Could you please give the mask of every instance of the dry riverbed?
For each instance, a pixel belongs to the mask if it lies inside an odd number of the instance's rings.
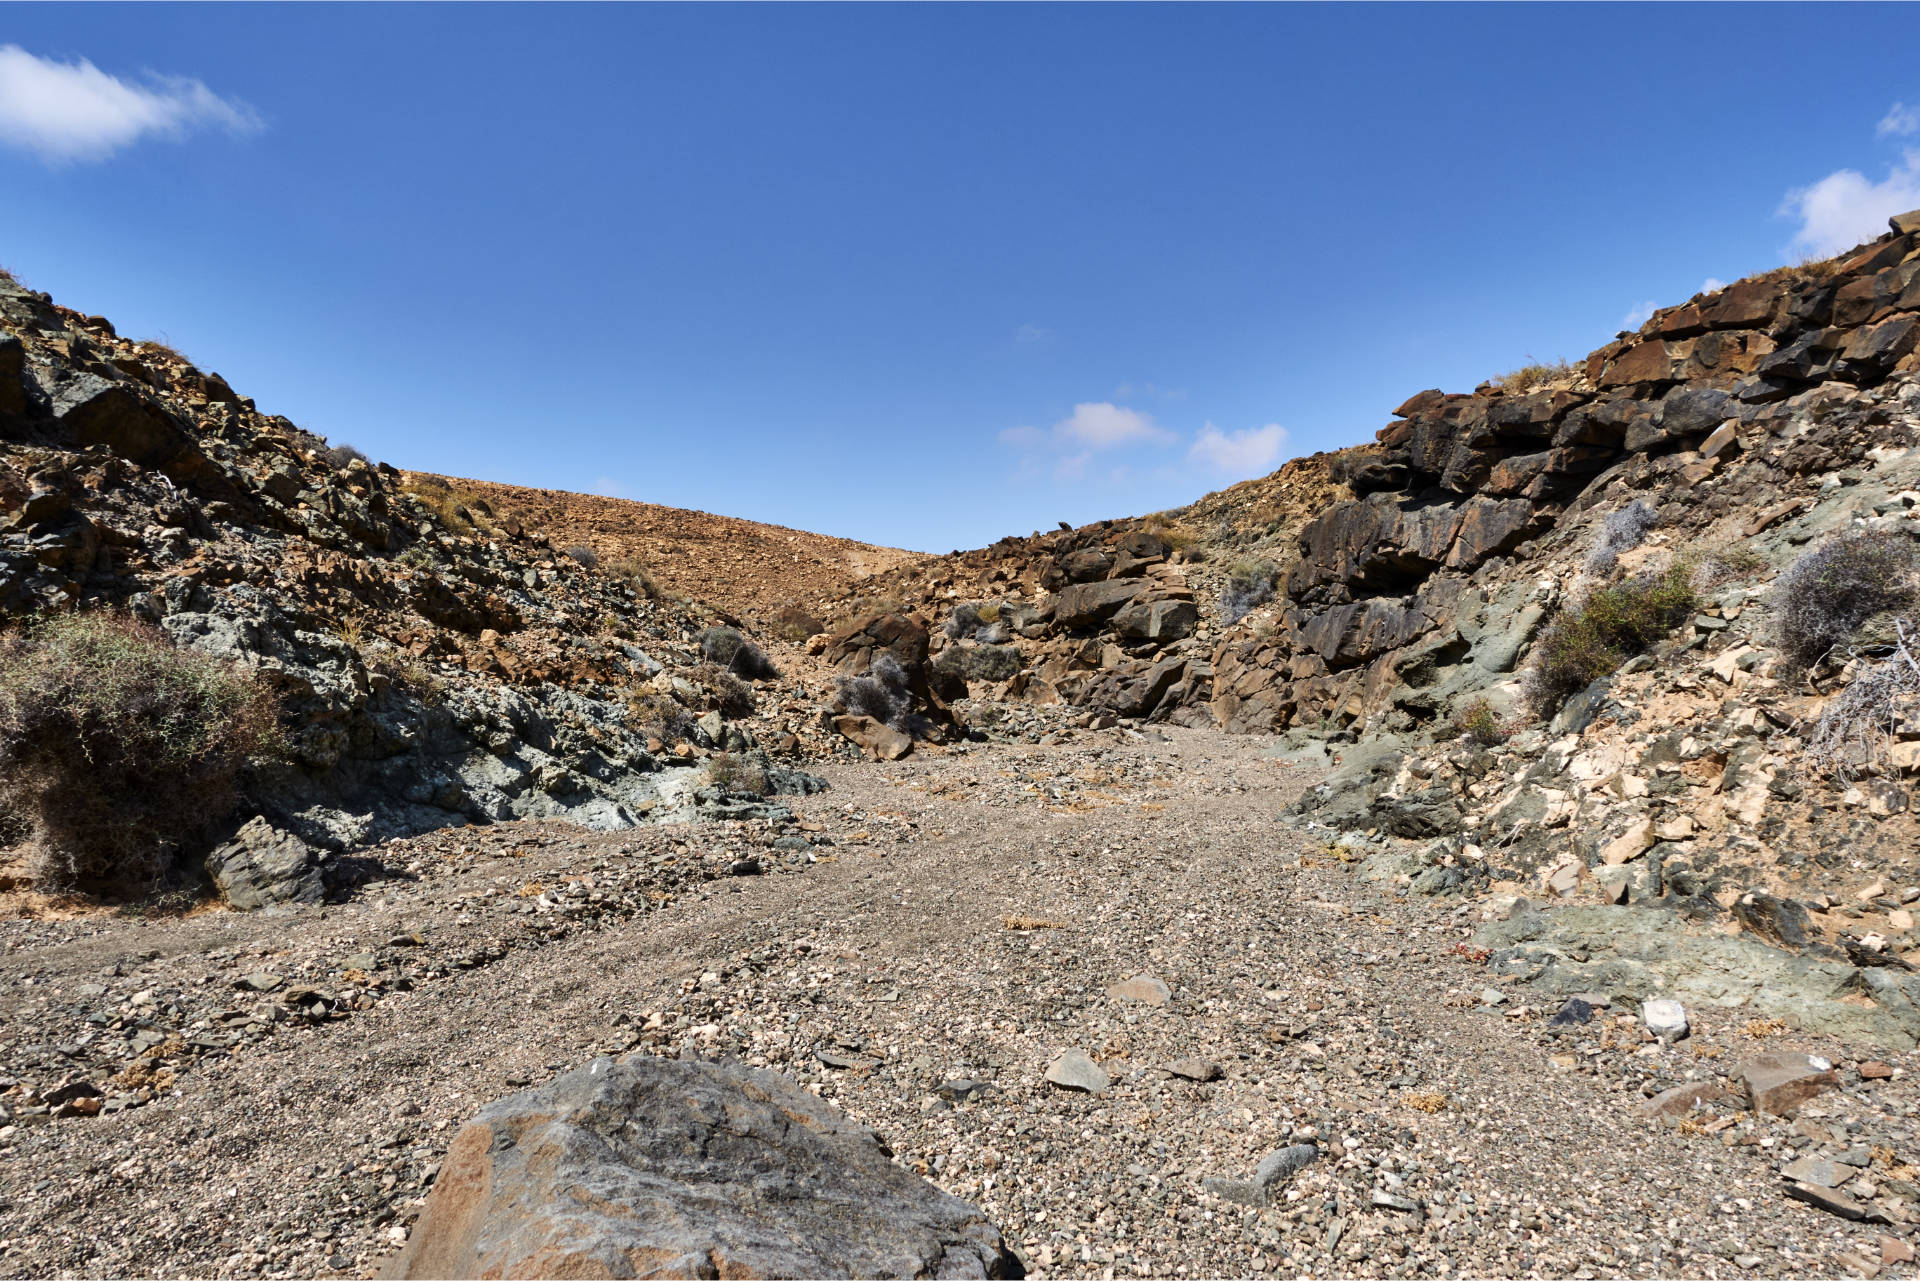
[[[902,1163],[984,1208],[1036,1274],[1081,1276],[1294,1274],[1587,1276],[1911,1274],[1907,1189],[1920,1179],[1920,1100],[1901,1056],[1802,1037],[1729,1010],[1692,1010],[1693,1035],[1672,1045],[1647,1039],[1630,1012],[1601,1006],[1585,1024],[1548,1029],[1559,1004],[1492,979],[1469,939],[1480,905],[1362,884],[1332,850],[1276,820],[1314,776],[1269,757],[1261,739],[1175,730],[1081,734],[1051,745],[993,745],[892,764],[830,767],[831,792],[785,802],[794,814],[596,835],[549,823],[442,832],[365,852],[351,902],[288,914],[100,915],[0,922],[0,1272],[12,1275],[366,1275],[405,1239],[455,1127],[486,1101],[606,1053],[732,1056],[788,1073],[883,1135]],[[1789,1118],[1754,1117],[1733,1100],[1666,1123],[1641,1119],[1637,1108],[1662,1088],[1724,1078],[1744,1056],[1789,1049],[1828,1056],[1840,1082]],[[1811,1156],[1883,1223],[1852,1222],[1784,1196],[1780,1165]],[[1263,1157],[1293,1147],[1313,1158],[1262,1193],[1253,1181]]]

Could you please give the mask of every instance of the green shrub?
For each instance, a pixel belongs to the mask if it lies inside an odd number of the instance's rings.
[[[1791,670],[1809,668],[1850,637],[1870,617],[1885,610],[1904,610],[1914,604],[1920,573],[1920,553],[1911,537],[1893,532],[1840,534],[1800,557],[1776,582],[1772,600],[1777,640]]]
[[[1457,710],[1451,722],[1454,733],[1480,746],[1496,746],[1511,736],[1511,731],[1502,721],[1485,698],[1477,697],[1470,700]]]
[[[174,647],[159,630],[124,615],[91,613],[58,617],[0,643],[0,789],[5,806],[27,820],[36,877],[51,887],[93,893],[139,894],[164,883],[180,850],[229,813],[237,800],[236,777],[248,760],[278,749],[278,706],[270,690],[230,664]]]
[[[1697,605],[1689,565],[1677,564],[1661,575],[1640,577],[1600,589],[1575,608],[1558,616],[1537,642],[1534,661],[1527,680],[1526,698],[1536,716],[1553,715],[1569,696],[1614,671],[1629,657],[1645,651],[1684,621]]]

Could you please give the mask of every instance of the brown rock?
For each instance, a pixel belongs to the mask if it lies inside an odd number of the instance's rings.
[[[908,735],[866,715],[842,715],[834,718],[832,723],[835,730],[867,752],[871,759],[893,761],[906,756],[912,749],[913,741]]]
[[[1751,1107],[1756,1111],[1778,1116],[1791,1116],[1798,1106],[1818,1094],[1838,1086],[1838,1078],[1829,1068],[1819,1067],[1808,1055],[1792,1052],[1781,1052],[1760,1056],[1740,1064],[1734,1073],[1747,1089]]]
[[[896,1166],[877,1137],[779,1075],[732,1065],[642,1058],[602,1059],[538,1089],[510,1096],[486,1108],[456,1135],[410,1242],[381,1272],[386,1278],[487,1277],[1019,1276],[1020,1266],[979,1211]]]
[[[1635,1107],[1636,1114],[1649,1119],[1686,1116],[1699,1104],[1720,1099],[1726,1095],[1726,1088],[1719,1081],[1703,1081],[1671,1087]]]
[[[1155,1006],[1165,1006],[1171,1002],[1171,992],[1167,985],[1152,973],[1143,973],[1108,987],[1107,996],[1115,999],[1136,1001]]]
[[[1867,1061],[1861,1063],[1858,1068],[1859,1073],[1863,1079],[1872,1080],[1879,1080],[1890,1079],[1894,1073],[1892,1067],[1885,1063],[1878,1061]]]

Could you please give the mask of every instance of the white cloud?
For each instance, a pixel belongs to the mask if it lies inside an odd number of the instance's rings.
[[[1876,135],[1881,137],[1892,136],[1905,136],[1920,132],[1920,108],[1910,107],[1900,102],[1896,102],[1876,126]]]
[[[48,163],[99,160],[147,135],[179,140],[195,128],[216,127],[236,135],[254,132],[263,127],[258,115],[245,103],[217,95],[198,79],[147,74],[144,84],[131,83],[103,72],[84,59],[69,63],[37,57],[14,44],[0,45],[0,142],[31,151]]]
[[[1886,232],[1888,217],[1920,207],[1920,149],[1905,149],[1901,161],[1891,168],[1886,179],[1875,183],[1856,170],[1840,169],[1810,186],[1789,192],[1780,212],[1800,219],[1801,225],[1792,242],[1797,249],[1819,256],[1829,256]]]
[[[1708,277],[1703,282],[1700,288],[1700,292],[1706,294],[1715,293],[1725,288],[1728,282],[1712,277]]]
[[[1636,330],[1648,321],[1657,309],[1657,303],[1650,300],[1635,304],[1622,319],[1622,329]]]
[[[1056,330],[1029,323],[1021,325],[1013,331],[1013,341],[1018,344],[1029,345],[1049,343],[1058,337]]]
[[[1083,402],[1075,405],[1073,415],[1055,424],[1053,432],[1063,440],[1076,442],[1096,450],[1138,443],[1161,443],[1172,439],[1172,435],[1156,425],[1151,416],[1107,402]]]
[[[1190,461],[1239,479],[1268,473],[1279,463],[1288,441],[1288,432],[1278,423],[1231,433],[1223,432],[1209,421],[1195,438],[1187,453]]]

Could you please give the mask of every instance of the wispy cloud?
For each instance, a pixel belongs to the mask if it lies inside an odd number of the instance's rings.
[[[1059,337],[1056,330],[1029,323],[1018,326],[1013,332],[1012,338],[1016,344],[1027,345],[1035,345],[1051,343]]]
[[[1223,432],[1209,421],[1196,436],[1188,451],[1189,461],[1237,480],[1264,474],[1273,470],[1281,460],[1289,438],[1285,428],[1276,423],[1237,432]]]
[[[1906,149],[1883,181],[1873,182],[1857,170],[1840,169],[1811,185],[1788,193],[1781,212],[1798,219],[1801,225],[1791,242],[1796,249],[1827,257],[1884,233],[1889,216],[1920,207],[1920,149]]]
[[[1656,302],[1649,300],[1634,305],[1623,317],[1621,323],[1623,329],[1636,330],[1650,319],[1659,306]]]
[[[1173,439],[1172,434],[1159,427],[1150,415],[1107,402],[1083,402],[1075,405],[1073,415],[1053,425],[1053,431],[1060,439],[1077,442],[1096,450],[1143,443],[1164,443]]]
[[[1717,292],[1725,288],[1728,283],[1715,277],[1708,277],[1703,282],[1699,291],[1704,294],[1709,294]]]
[[[1908,136],[1920,131],[1920,108],[1911,107],[1897,101],[1876,125],[1876,135],[1881,137],[1894,136]]]
[[[262,129],[260,117],[246,103],[217,95],[198,79],[148,74],[137,84],[103,72],[85,59],[69,62],[35,56],[17,45],[0,45],[0,142],[32,152],[50,164],[100,160],[146,136],[178,140],[196,129],[215,128],[240,136]]]

